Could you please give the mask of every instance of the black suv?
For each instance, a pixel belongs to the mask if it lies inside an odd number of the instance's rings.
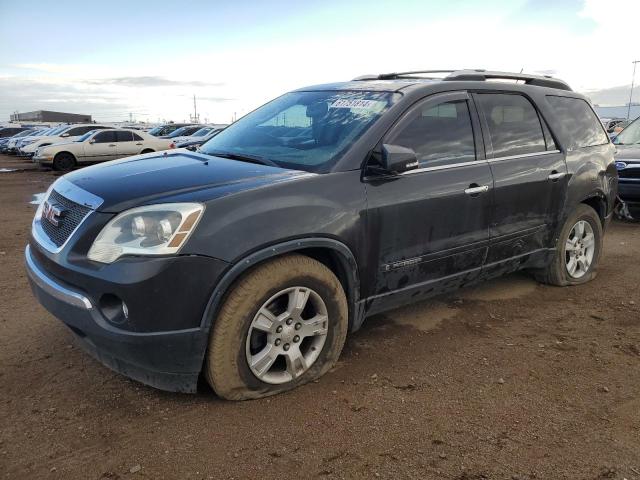
[[[40,302],[67,325],[91,354],[108,366],[139,381],[165,390],[193,392],[202,373],[222,398],[245,399],[275,394],[320,377],[337,361],[348,331],[358,330],[367,316],[516,270],[527,269],[545,283],[562,286],[580,284],[594,278],[602,247],[603,231],[611,217],[618,186],[611,142],[587,100],[561,81],[547,77],[465,70],[445,72],[445,78],[428,78],[431,72],[379,75],[346,82],[304,88],[286,94],[248,114],[206,143],[198,153],[182,150],[132,157],[83,169],[61,177],[50,188],[35,217],[25,256],[32,287]]]

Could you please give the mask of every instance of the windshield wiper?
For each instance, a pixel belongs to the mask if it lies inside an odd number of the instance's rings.
[[[209,155],[236,160],[265,165],[279,168],[279,165],[273,161],[259,156],[229,152],[223,152],[213,151],[207,152],[201,151],[198,153],[205,153]]]

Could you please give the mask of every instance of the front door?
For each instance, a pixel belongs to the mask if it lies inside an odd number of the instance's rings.
[[[84,156],[83,160],[87,162],[100,162],[110,160],[117,158],[116,132],[112,130],[104,130],[94,135],[92,139],[84,142]]]
[[[488,274],[493,269],[502,273],[506,271],[504,262],[510,260],[513,270],[517,269],[520,257],[549,246],[550,236],[561,212],[567,185],[567,170],[563,153],[558,150],[545,121],[528,98],[518,93],[475,93],[474,97],[478,106],[485,133],[484,141],[487,148],[487,155],[494,179],[493,201],[494,205],[490,231],[491,242],[485,270]]]
[[[420,168],[397,175],[369,175],[365,177],[368,206],[368,232],[370,257],[375,263],[375,285],[367,295],[372,300],[368,310],[373,313],[419,298],[424,298],[471,282],[479,275],[488,247],[493,180],[489,166],[484,157],[479,122],[475,109],[466,92],[454,92],[431,96],[410,108],[389,133],[382,142],[411,148],[417,153]]]

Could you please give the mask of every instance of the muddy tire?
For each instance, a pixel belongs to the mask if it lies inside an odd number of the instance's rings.
[[[54,170],[59,171],[68,171],[74,168],[76,164],[76,159],[72,154],[63,152],[64,153],[58,153],[55,157],[53,161],[53,166]]]
[[[230,400],[241,400],[259,398],[290,390],[322,376],[336,363],[344,345],[348,327],[348,310],[346,296],[339,281],[330,269],[321,263],[303,255],[293,254],[275,259],[258,266],[243,276],[233,285],[213,323],[204,371],[208,382],[220,397]]]
[[[602,251],[603,237],[603,230],[601,221],[595,210],[587,205],[581,203],[566,221],[559,236],[552,262],[544,269],[538,270],[533,272],[536,279],[542,283],[558,286],[565,286],[582,284],[593,280],[596,276],[599,259]]]

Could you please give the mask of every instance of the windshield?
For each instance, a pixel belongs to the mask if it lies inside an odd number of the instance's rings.
[[[640,144],[640,116],[630,124],[621,132],[613,139],[613,143],[617,145],[623,145]]]
[[[77,142],[83,142],[86,140],[95,133],[96,133],[96,130],[91,130],[74,141]]]
[[[25,137],[26,136],[34,135],[38,132],[34,130],[25,130],[13,136],[13,138]]]
[[[153,128],[146,133],[148,133],[152,135],[156,135],[160,132],[161,132],[164,127],[165,126],[158,126]]]
[[[206,154],[227,153],[261,157],[282,167],[313,172],[326,171],[382,114],[391,105],[393,94],[386,92],[324,91],[309,92],[293,92],[284,95],[250,113],[222,131],[201,147],[201,151]]]
[[[202,128],[193,133],[191,136],[196,137],[203,137],[213,130],[213,127],[204,127],[206,128]]]
[[[182,135],[185,130],[186,132],[187,127],[181,127],[171,132],[173,133],[168,134],[168,138],[173,138]]]
[[[55,128],[46,134],[49,136],[56,135],[72,127],[69,125],[65,125]]]

